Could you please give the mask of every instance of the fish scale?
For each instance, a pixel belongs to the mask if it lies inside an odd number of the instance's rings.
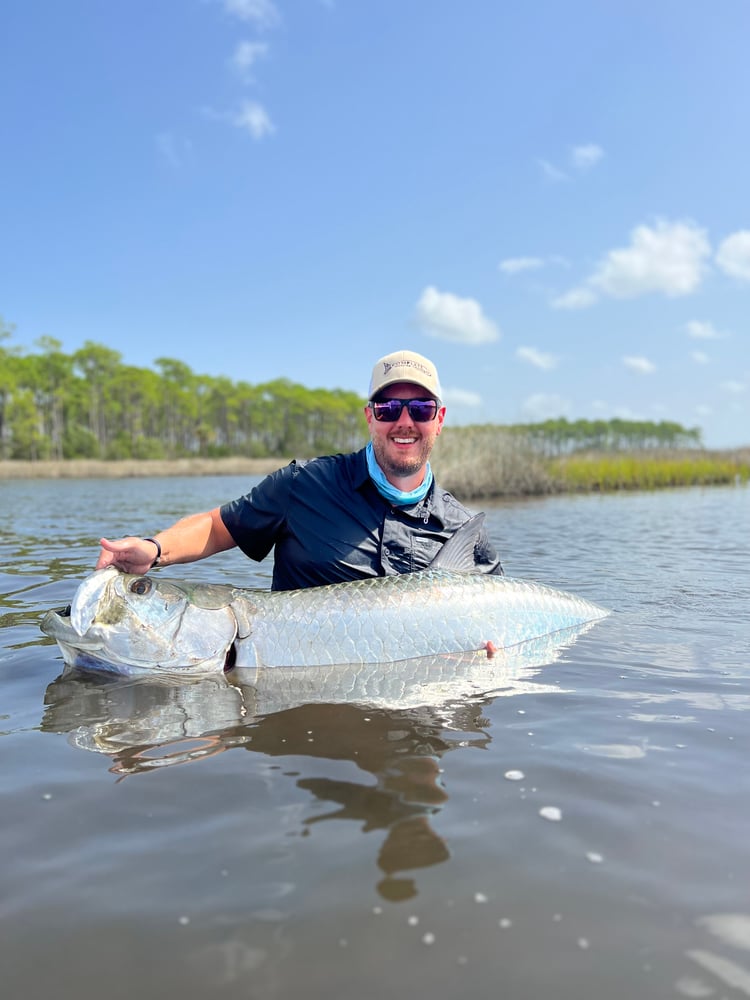
[[[237,665],[250,667],[269,666],[309,666],[320,664],[393,662],[417,657],[479,649],[488,641],[502,648],[604,617],[608,612],[579,597],[536,584],[505,577],[426,570],[422,572],[297,591],[252,595],[252,615],[243,607],[241,594],[232,603],[240,623]]]

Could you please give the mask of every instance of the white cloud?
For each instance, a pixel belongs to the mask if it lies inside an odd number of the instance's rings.
[[[539,269],[544,265],[544,261],[540,258],[536,257],[518,257],[516,258],[509,258],[502,261],[498,266],[501,271],[508,274],[514,274],[529,270]]]
[[[698,364],[704,365],[709,362],[709,357],[704,352],[696,350],[697,351],[692,351],[690,355],[693,361]]]
[[[527,347],[521,346],[516,351],[516,357],[537,367],[544,370],[550,370],[556,367],[558,363],[558,358],[551,354],[542,352],[533,347]]]
[[[626,405],[613,406],[612,412],[613,416],[622,420],[635,421],[642,420],[644,416],[639,412]]]
[[[562,171],[549,162],[543,159],[538,159],[537,162],[546,178],[551,181],[555,182],[559,182],[568,180],[568,176]]]
[[[254,139],[258,140],[275,131],[275,127],[265,109],[257,102],[249,100],[243,102],[238,112],[230,116],[230,121],[236,126],[249,132]]]
[[[720,245],[716,255],[716,261],[719,267],[728,275],[744,281],[750,281],[750,230],[741,230],[727,237]]]
[[[523,402],[521,409],[523,417],[530,422],[552,419],[567,415],[571,409],[570,401],[556,394],[548,394],[538,393],[530,396]]]
[[[450,293],[439,291],[430,285],[423,292],[417,304],[417,321],[427,334],[441,339],[475,345],[492,342],[500,338],[500,332],[497,326],[483,314],[481,306],[476,300],[469,298],[461,298]]]
[[[640,225],[631,232],[631,246],[611,250],[599,264],[589,283],[606,294],[616,298],[630,298],[653,292],[660,292],[672,297],[686,295],[696,290],[703,276],[705,267],[704,258],[710,254],[710,247],[704,231],[691,223],[671,223],[659,219],[654,226]]]
[[[190,156],[192,152],[192,145],[189,140],[183,139],[170,132],[161,132],[156,137],[156,143],[157,149],[161,157],[173,168],[178,169],[184,165],[186,158]]]
[[[625,356],[622,360],[625,367],[634,372],[640,374],[651,374],[656,371],[656,366],[649,360],[642,356]]]
[[[276,25],[280,20],[280,14],[272,0],[224,0],[224,8],[230,14],[242,20],[252,22],[259,28],[270,28]]]
[[[694,339],[712,340],[721,338],[722,334],[714,328],[714,326],[709,322],[693,320],[686,323],[686,329],[689,336]]]
[[[231,58],[230,63],[233,69],[243,80],[248,81],[251,79],[251,70],[258,60],[266,56],[268,51],[268,45],[262,42],[246,41],[242,41],[237,46]]]
[[[745,392],[746,388],[745,384],[735,380],[727,380],[721,383],[720,388],[725,392],[733,395],[737,395]]]
[[[695,291],[703,278],[706,266],[705,259],[710,253],[710,245],[704,231],[692,223],[657,220],[654,226],[641,225],[632,229],[630,246],[610,250],[598,264],[593,274],[581,285],[556,298],[552,303],[552,307],[574,309],[593,305],[600,293],[615,298],[632,298],[650,293],[662,293],[670,297],[684,296]]]
[[[552,307],[560,309],[579,309],[586,308],[594,304],[598,299],[597,293],[586,287],[580,286],[567,292],[553,300]]]
[[[443,402],[447,405],[462,407],[478,407],[482,405],[482,395],[470,390],[444,388],[443,393]]]
[[[571,152],[571,158],[574,166],[580,170],[586,170],[592,168],[601,160],[604,155],[604,150],[598,145],[592,143],[574,147]]]

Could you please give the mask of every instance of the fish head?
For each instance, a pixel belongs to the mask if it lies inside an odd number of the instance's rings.
[[[163,673],[184,674],[215,673],[223,671],[237,631],[237,623],[230,605],[231,588],[218,585],[181,583],[152,577],[120,573],[111,566],[91,574],[79,586],[68,609],[48,612],[41,625],[42,631],[57,641],[66,665],[132,675]]]

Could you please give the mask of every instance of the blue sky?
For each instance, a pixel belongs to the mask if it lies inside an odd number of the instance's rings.
[[[0,315],[15,328],[12,342],[31,351],[37,338],[51,335],[70,353],[89,339],[119,350],[125,363],[151,368],[158,357],[179,358],[197,372],[259,383],[282,375],[305,385],[366,391],[371,365],[383,353],[407,347],[430,356],[439,367],[451,423],[529,421],[559,416],[671,420],[701,428],[708,447],[750,444],[750,58],[750,5],[746,1],[578,0],[453,0],[4,0],[0,14],[0,122],[3,152],[0,173]]]

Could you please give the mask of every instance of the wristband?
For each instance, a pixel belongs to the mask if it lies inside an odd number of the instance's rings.
[[[142,540],[154,543],[157,549],[157,554],[151,565],[150,569],[160,565],[162,551],[160,543],[154,538],[147,537]]]

